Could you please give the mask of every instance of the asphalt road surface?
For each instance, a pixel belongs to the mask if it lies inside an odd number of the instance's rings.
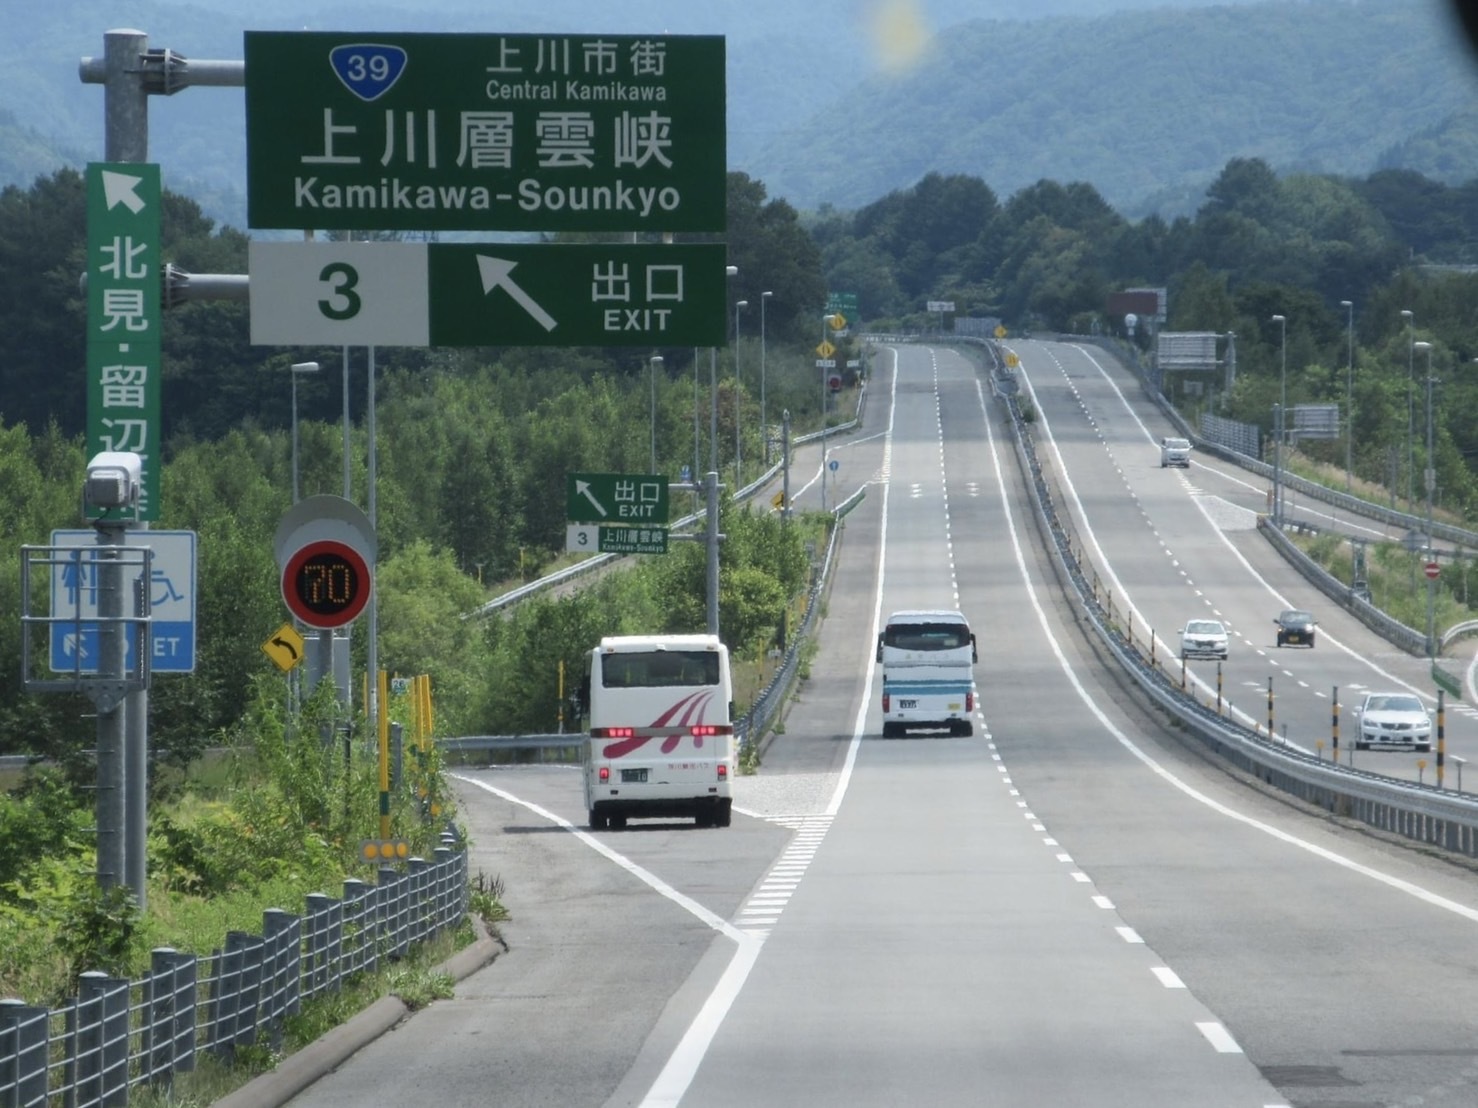
[[[869,495],[848,517],[816,657],[757,776],[739,780],[731,829],[647,820],[596,834],[585,828],[577,771],[556,766],[466,772],[459,782],[478,872],[503,884],[508,952],[291,1102],[305,1106],[417,1103],[519,1106],[936,1105],[1244,1108],[1478,1103],[1478,885],[1470,868],[1393,843],[1265,792],[1206,757],[1147,710],[1084,635],[1031,510],[1003,413],[978,366],[951,349],[905,346],[879,351],[864,426],[840,444],[839,493],[866,481]],[[1153,442],[1170,429],[1102,350],[1065,342],[1014,344],[1051,468],[1103,578],[1148,622],[1173,630],[1192,615],[1215,614],[1233,626],[1232,701],[1251,712],[1253,684],[1277,677],[1289,741],[1313,740],[1333,688],[1412,678],[1411,666],[1361,627],[1324,614],[1315,651],[1271,647],[1271,615],[1280,606],[1322,607],[1244,522],[1265,489],[1198,459],[1189,472],[1160,470]],[[976,735],[881,739],[873,645],[880,620],[894,608],[959,605],[980,637]]]

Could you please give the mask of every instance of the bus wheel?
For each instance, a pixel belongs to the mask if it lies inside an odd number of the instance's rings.
[[[594,830],[601,830],[605,828],[607,824],[607,817],[592,808],[589,813],[589,826]]]
[[[627,824],[627,817],[624,815],[613,815],[609,817],[609,824],[611,828],[619,830],[625,828]]]
[[[885,722],[883,725],[882,734],[884,738],[895,738],[900,736],[900,729],[897,724]]]
[[[723,799],[718,803],[715,819],[716,825],[720,827],[729,827],[731,824],[731,813],[732,803],[731,799]]]

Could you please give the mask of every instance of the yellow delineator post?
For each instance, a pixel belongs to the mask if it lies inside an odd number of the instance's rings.
[[[388,702],[388,673],[382,669],[377,671],[377,701],[379,708],[375,722],[377,730],[379,765],[380,811],[379,832],[381,841],[389,841],[391,836],[390,823],[390,769],[389,746],[389,721],[386,709]]]

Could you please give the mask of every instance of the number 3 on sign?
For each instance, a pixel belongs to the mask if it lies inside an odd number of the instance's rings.
[[[254,345],[357,345],[424,346],[430,344],[427,243],[252,242],[249,247],[251,340]]]
[[[355,267],[345,262],[340,261],[324,266],[319,275],[319,281],[328,286],[328,297],[317,301],[319,309],[325,317],[337,321],[350,319],[358,314],[362,306],[360,296],[355,290],[359,282],[359,275]]]
[[[599,553],[599,525],[593,524],[569,523],[567,527],[567,552],[586,553]]]

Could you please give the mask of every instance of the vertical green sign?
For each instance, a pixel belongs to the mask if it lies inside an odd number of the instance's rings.
[[[88,456],[105,451],[133,452],[141,455],[143,484],[137,519],[159,519],[161,320],[160,174],[157,164],[89,163],[86,174],[87,210],[87,340]]]

